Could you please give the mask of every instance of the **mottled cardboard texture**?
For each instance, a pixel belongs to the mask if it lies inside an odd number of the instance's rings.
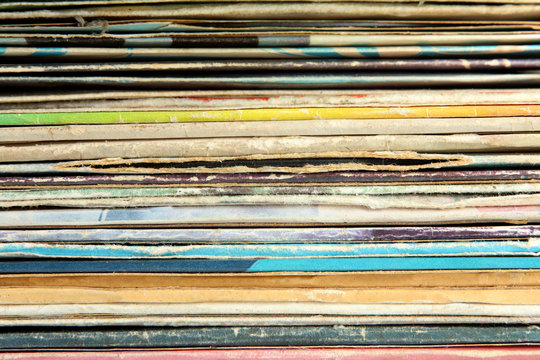
[[[34,304],[0,305],[1,316],[5,318],[22,317],[28,318],[45,316],[52,317],[65,317],[73,315],[107,316],[168,315],[304,315],[368,315],[425,316],[505,316],[512,317],[529,316],[538,317],[540,313],[538,305],[504,304],[483,304],[462,302],[456,303],[393,303],[389,304],[369,303],[336,303],[300,301],[284,302],[276,301],[268,302],[205,302],[183,303],[133,303],[97,304],[82,303],[72,304]]]
[[[24,108],[30,103],[29,108],[53,108],[57,111],[80,108],[84,111],[89,111],[103,100],[109,100],[107,107],[121,106],[125,109],[142,110],[156,108],[162,110],[189,109],[228,109],[298,107],[318,107],[345,106],[349,107],[388,106],[420,106],[439,105],[536,104],[540,103],[540,90],[533,88],[521,88],[519,89],[462,89],[458,90],[446,89],[414,90],[384,90],[296,90],[292,89],[282,90],[210,90],[188,91],[145,90],[131,91],[126,90],[106,91],[83,91],[35,93],[22,95],[0,95],[0,104],[6,104],[1,108],[8,113],[13,109]],[[218,66],[221,62],[211,61],[210,65],[206,62],[183,62],[184,66]],[[15,66],[22,69],[33,66],[39,69],[47,69],[45,65],[23,65]],[[50,66],[72,66],[74,71],[80,65],[72,64],[56,64]],[[123,63],[123,66],[132,67],[143,66],[138,63]],[[109,66],[106,64],[85,64],[81,66]],[[321,61],[306,60],[299,63],[317,63]],[[281,64],[285,61],[279,60],[271,63]],[[159,66],[159,63],[152,62],[150,66]],[[234,64],[243,62],[228,60]],[[347,60],[356,63],[363,60]],[[116,69],[115,63],[109,65]],[[5,65],[8,70],[11,65]],[[295,63],[291,60],[286,62]]]
[[[6,20],[31,19],[52,19],[82,17],[86,19],[99,18],[111,19],[120,18],[170,18],[197,19],[351,19],[380,19],[471,20],[536,20],[540,11],[540,7],[535,5],[502,5],[498,6],[482,5],[424,5],[408,4],[347,3],[343,2],[327,3],[313,3],[308,6],[302,2],[275,2],[262,5],[250,3],[204,3],[161,5],[108,6],[71,9],[22,11],[18,12],[0,12],[0,19]]]
[[[33,287],[114,289],[137,288],[176,288],[180,287],[191,288],[221,288],[225,287],[262,289],[271,288],[291,288],[312,289],[323,288],[360,289],[383,289],[387,287],[398,289],[415,289],[419,287],[426,289],[497,289],[514,288],[518,289],[537,288],[540,283],[540,271],[527,269],[512,269],[508,270],[447,270],[356,272],[341,273],[337,272],[316,273],[310,272],[254,273],[233,274],[229,273],[203,274],[170,273],[166,274],[138,273],[108,274],[85,273],[51,274],[0,274],[0,287]]]
[[[125,111],[174,110],[180,109],[189,110],[278,108],[317,107],[375,107],[392,106],[396,107],[442,105],[451,106],[462,105],[485,105],[536,104],[540,103],[540,92],[536,89],[502,90],[477,90],[463,89],[458,92],[454,90],[439,90],[433,89],[428,92],[421,90],[389,90],[385,92],[374,90],[354,91],[350,90],[339,92],[329,89],[324,92],[311,90],[237,91],[233,90],[223,91],[113,91],[91,92],[53,92],[46,94],[0,96],[0,110],[4,113],[17,113],[62,112]],[[351,114],[344,114],[337,119],[349,119]],[[482,114],[486,117],[502,116],[494,113],[492,114]],[[456,118],[472,115],[456,114]],[[138,63],[127,64],[136,67]],[[516,113],[521,117],[527,114]]]
[[[180,158],[176,162],[179,167],[190,167],[205,166],[212,167],[213,163],[228,161],[231,167],[238,166],[243,167],[242,160],[287,159],[343,158],[359,164],[356,168],[339,168],[339,164],[329,165],[326,171],[361,170],[362,159],[377,158],[393,159],[395,163],[402,159],[412,159],[412,164],[403,164],[400,170],[412,170],[445,166],[456,166],[469,164],[474,161],[468,156],[460,153],[474,153],[535,152],[540,150],[540,134],[533,133],[514,134],[480,135],[476,134],[431,135],[316,136],[255,137],[251,138],[230,137],[224,138],[140,140],[136,141],[128,140],[46,143],[0,146],[0,162],[6,163],[23,162],[71,160],[89,160],[107,158]],[[392,165],[379,164],[372,167],[381,170],[394,170]],[[214,167],[223,169],[222,165]],[[304,153],[307,148],[310,153]],[[450,153],[444,155],[436,153]],[[283,166],[288,167],[284,161]]]
[[[79,287],[46,287],[0,288],[3,294],[0,307],[0,317],[17,316],[20,309],[20,316],[32,316],[47,315],[48,304],[55,309],[51,315],[64,313],[64,309],[70,309],[67,304],[79,305],[102,304],[103,306],[89,306],[89,313],[114,315],[113,311],[119,311],[119,316],[126,311],[132,315],[195,314],[202,310],[201,315],[210,314],[203,308],[198,309],[195,305],[205,303],[225,314],[235,314],[237,307],[246,307],[239,313],[256,314],[258,310],[266,313],[264,303],[275,304],[270,313],[280,312],[280,302],[285,315],[289,311],[293,314],[388,315],[484,315],[482,305],[531,305],[516,307],[513,316],[540,316],[539,290],[531,288],[465,289],[446,289],[442,288],[428,289],[420,287],[414,288],[345,289],[341,288],[281,289],[252,289],[223,287],[211,289],[199,288],[148,288],[140,287],[132,289],[91,289]],[[411,311],[422,309],[419,313],[401,311],[400,304],[419,305],[410,307]],[[227,310],[223,303],[231,303],[231,309]],[[163,306],[152,311],[151,307],[159,304]],[[318,304],[322,304],[321,313],[317,313]],[[133,307],[133,314],[130,310],[130,304],[141,305]],[[428,306],[424,309],[421,305],[435,306],[431,311]],[[7,306],[7,305],[40,305],[36,306]],[[77,314],[66,310],[66,315]],[[323,304],[336,304],[327,308]],[[127,305],[123,311],[121,304]],[[174,304],[183,304],[176,308]],[[509,315],[503,312],[500,316]],[[487,313],[491,307],[487,306]],[[392,313],[393,309],[399,313]]]
[[[216,31],[281,31],[285,30],[304,31],[312,31],[314,23],[318,30],[335,31],[365,31],[386,33],[395,32],[414,32],[418,30],[418,26],[422,26],[424,30],[456,32],[487,31],[506,31],[510,28],[519,31],[528,31],[540,29],[539,23],[531,21],[487,20],[434,20],[377,20],[361,21],[353,19],[345,21],[333,20],[319,20],[315,19],[290,21],[284,20],[204,20],[182,19],[176,20],[164,17],[158,20],[106,20],[86,21],[82,24],[77,22],[73,19],[65,19],[60,23],[54,23],[46,25],[38,22],[34,23],[28,21],[23,24],[17,23],[0,26],[0,32],[13,34],[22,33],[29,34],[38,33],[61,34],[84,34],[107,33],[113,34],[138,33],[154,33],[169,32],[174,33]]]
[[[454,118],[450,122],[446,118],[412,119],[382,119],[372,120],[368,119],[356,120],[345,119],[333,120],[316,120],[280,121],[278,127],[274,122],[264,121],[236,122],[208,122],[186,123],[82,125],[6,127],[0,129],[0,144],[63,141],[162,139],[212,138],[229,137],[321,136],[342,135],[398,135],[478,133],[503,133],[534,132],[540,129],[540,117],[489,117],[487,118]]]
[[[25,332],[1,332],[0,337],[4,349],[104,349],[139,348],[224,347],[292,346],[403,345],[446,345],[469,344],[532,344],[540,342],[540,331],[537,326],[434,326],[422,325],[400,326],[375,326],[345,326],[265,327],[217,327],[134,329],[117,330],[69,331],[56,330]]]
[[[0,200],[0,207],[4,208],[19,207],[36,207],[91,208],[127,208],[155,206],[208,206],[231,205],[282,205],[286,206],[305,205],[313,206],[320,205],[360,207],[371,210],[386,209],[394,209],[400,211],[407,209],[432,209],[436,210],[449,209],[465,209],[469,208],[495,206],[500,208],[511,207],[536,206],[540,205],[540,193],[495,196],[464,195],[333,195],[317,195],[293,194],[259,195],[233,195],[181,196],[168,195],[158,196],[140,196],[125,194],[112,194],[111,198],[106,195],[94,197],[90,195],[58,197],[46,197],[39,199],[26,199]]]
[[[348,186],[320,186],[307,184],[303,186],[270,186],[234,187],[179,187],[171,186],[167,187],[151,186],[140,188],[131,188],[122,186],[97,188],[93,187],[85,188],[81,187],[73,188],[4,190],[0,195],[0,201],[59,199],[81,199],[127,197],[175,197],[198,196],[202,197],[243,195],[247,196],[300,195],[327,196],[331,195],[340,196],[374,196],[381,200],[389,196],[394,196],[399,200],[399,196],[426,195],[442,196],[442,202],[447,203],[445,196],[452,194],[459,196],[454,198],[455,202],[466,199],[469,195],[480,196],[498,196],[532,194],[540,193],[540,184],[527,182],[511,183],[456,184],[401,184],[384,185],[372,184],[368,186],[356,186],[352,184]]]
[[[393,208],[377,209],[369,209],[361,206],[315,205],[220,205],[218,206],[188,206],[102,209],[98,208],[83,209],[5,210],[0,221],[0,227],[7,228],[79,227],[84,226],[93,227],[122,226],[136,227],[145,226],[175,226],[190,227],[203,225],[214,226],[261,226],[324,225],[417,224],[472,223],[484,222],[489,223],[498,223],[502,222],[517,224],[535,223],[540,221],[540,207],[535,205],[519,206],[491,206],[450,209],[397,209]],[[512,258],[505,260],[511,262]]]
[[[15,1],[6,1],[0,5],[1,10],[41,9],[46,8],[51,8],[67,6],[75,6],[118,5],[124,5],[131,4],[136,5],[141,3],[141,0],[74,0],[70,1],[40,1],[27,2]],[[538,2],[537,0],[485,0],[480,3],[529,3],[534,4]],[[145,0],[144,4],[163,3],[173,3],[184,2],[180,0]],[[224,2],[252,2],[255,0],[212,0],[211,2],[217,3]],[[478,3],[478,0],[458,0],[457,3]],[[390,2],[394,2],[398,3],[403,2],[410,2],[415,3],[415,0],[391,0]],[[356,1],[366,2],[366,0],[334,0],[337,2],[343,1],[352,2],[358,2]],[[290,2],[290,0],[267,0],[267,2]],[[208,3],[208,0],[192,0],[189,2],[199,2]],[[430,0],[424,2],[444,2],[444,0]],[[328,0],[309,0],[311,2],[325,2]],[[369,2],[389,2],[379,0],[367,0]],[[309,1],[307,0],[296,0],[299,2]]]
[[[67,317],[22,317],[0,318],[0,327],[36,326],[49,327],[82,327],[97,326],[106,327],[110,326],[181,327],[220,326],[311,326],[315,325],[324,326],[332,325],[336,326],[351,325],[388,325],[443,324],[449,325],[480,324],[484,325],[489,324],[523,325],[540,324],[540,317],[528,316],[438,316],[420,315],[401,316],[389,315],[385,316],[329,315],[227,315],[217,316],[213,315],[195,316],[185,315],[147,316],[97,316],[87,315],[83,316],[71,315]]]
[[[343,73],[331,74],[324,73],[274,74],[264,74],[252,75],[232,73],[210,77],[206,76],[180,76],[146,77],[142,75],[132,76],[111,75],[89,76],[85,75],[68,77],[56,75],[40,76],[0,76],[0,85],[17,88],[21,91],[29,87],[35,89],[52,88],[58,90],[80,87],[118,89],[136,88],[173,89],[340,89],[381,89],[437,87],[507,86],[534,86],[540,83],[540,75],[532,71],[509,73],[498,73],[494,72],[474,73],[465,72],[449,75],[441,70],[437,72],[403,73],[357,73],[347,74]],[[336,51],[340,52],[340,56],[357,58],[361,48],[345,48],[333,49],[319,46],[319,48],[281,49],[229,49],[240,58],[264,58],[303,57],[303,52],[312,53],[306,57],[333,57]],[[185,55],[175,53],[185,49],[146,49],[128,50],[137,54],[125,54],[125,58],[156,58],[174,60],[194,58],[232,57],[217,49],[197,49],[197,53]],[[26,48],[10,48],[4,54],[8,57],[30,56],[48,58],[55,55],[53,48],[40,48],[27,52]],[[432,49],[406,49],[404,53],[408,56],[413,52],[424,53],[428,57],[436,57],[443,49]],[[111,57],[117,58],[118,54],[111,54],[113,49],[105,49],[108,51],[92,52],[94,60],[105,60]],[[70,53],[64,57],[73,56],[75,60],[88,55],[73,54],[87,52],[93,48],[70,48]],[[524,51],[523,56],[540,55],[540,45],[527,45],[536,48]],[[399,57],[399,54],[389,47],[380,47],[389,50],[383,57]],[[370,47],[359,57],[372,57],[377,51]],[[454,55],[450,49],[450,56],[458,56],[474,49],[456,50]],[[514,54],[514,49],[502,48],[506,45],[500,45],[500,51],[504,54],[510,51],[509,55]],[[486,50],[479,46],[474,48],[482,57]]]

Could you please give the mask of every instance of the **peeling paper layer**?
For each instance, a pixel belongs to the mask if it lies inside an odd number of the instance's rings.
[[[61,160],[87,160],[105,158],[143,158],[174,157],[183,158],[182,163],[226,160],[217,158],[234,157],[246,159],[261,159],[265,154],[278,158],[308,157],[321,158],[343,157],[358,158],[375,155],[376,157],[422,159],[431,158],[436,159],[438,155],[420,155],[411,152],[428,153],[514,152],[529,152],[540,151],[540,134],[511,134],[491,135],[462,134],[458,135],[385,135],[363,136],[325,136],[313,137],[303,136],[239,138],[138,140],[96,141],[64,143],[49,143],[26,145],[14,145],[0,146],[0,162],[56,161]],[[465,156],[453,155],[463,163],[468,162]],[[311,154],[304,154],[307,148]]]
[[[34,173],[45,172],[80,172],[113,173],[185,173],[189,174],[220,173],[284,172],[289,173],[314,173],[334,171],[382,170],[387,171],[403,171],[472,165],[476,159],[468,155],[426,154],[411,152],[349,152],[342,152],[303,153],[282,153],[282,155],[260,155],[229,157],[167,158],[118,159],[108,159],[52,163],[29,163],[0,165],[0,172],[7,172],[24,173],[29,171]],[[535,156],[517,157],[513,156],[510,160],[523,162],[535,160]],[[480,161],[492,161],[493,157],[482,157]],[[223,151],[231,151],[230,147],[226,146]]]
[[[174,188],[191,187],[196,188],[200,187],[213,188],[264,186],[280,187],[327,186],[331,187],[336,186],[366,187],[377,186],[390,186],[403,187],[409,185],[408,189],[416,188],[411,183],[421,186],[426,185],[434,185],[443,188],[447,185],[454,185],[463,186],[475,184],[492,184],[499,189],[508,189],[516,184],[515,188],[525,192],[531,189],[523,183],[534,184],[540,180],[540,170],[520,169],[421,171],[400,172],[396,171],[375,172],[363,171],[310,173],[306,174],[253,173],[217,173],[181,174],[125,175],[60,175],[52,176],[39,174],[40,165],[36,165],[36,174],[25,176],[8,176],[0,177],[0,188],[14,190],[38,190],[49,189],[56,190],[63,187],[76,188],[92,188],[121,187],[126,188],[169,187]],[[10,165],[0,165],[0,172],[11,168],[23,173],[32,166],[25,167],[23,163],[18,166]],[[534,155],[528,154],[517,157],[529,159],[530,163],[522,164],[517,162],[509,163],[508,166],[524,166],[533,167]],[[497,164],[491,163],[489,167],[494,168],[500,165],[500,160]],[[473,156],[473,160],[479,160],[478,156]],[[378,187],[381,192],[384,188]]]
[[[82,230],[64,229],[30,230],[0,230],[0,243],[36,242],[41,244],[50,242],[67,243],[111,243],[120,244],[124,243],[135,244],[139,243],[154,244],[216,244],[239,243],[321,243],[344,242],[354,243],[360,242],[409,241],[424,241],[473,240],[514,239],[527,242],[529,238],[540,238],[540,227],[535,225],[521,226],[485,226],[449,227],[440,226],[410,227],[343,227],[289,228],[285,227],[273,228],[191,229],[187,228],[175,229],[90,229],[86,228]]]
[[[352,184],[348,186],[319,186],[315,185],[295,186],[256,186],[244,187],[240,186],[222,187],[208,187],[204,186],[196,187],[177,187],[173,186],[165,187],[152,186],[135,188],[118,185],[107,187],[95,187],[35,188],[15,190],[3,190],[0,194],[0,201],[48,200],[53,199],[80,199],[130,197],[170,197],[233,196],[268,196],[279,195],[342,196],[375,196],[383,200],[387,196],[398,196],[416,194],[446,196],[451,194],[462,196],[495,196],[527,194],[534,194],[540,191],[540,184],[532,182],[512,182],[508,183],[445,184],[402,184],[359,186]],[[454,197],[457,201],[460,198]]]
[[[203,245],[157,245],[105,244],[101,241],[97,244],[31,243],[0,243],[0,257],[9,258],[56,258],[139,259],[159,259],[163,258],[182,259],[232,259],[315,258],[319,259],[328,258],[392,257],[429,256],[538,256],[540,252],[540,241],[537,237],[526,240],[511,240],[467,241],[463,240],[456,242],[449,241],[439,242],[433,240],[429,242],[383,242],[368,244],[333,243],[315,244],[292,244],[288,243],[255,245],[251,244]]]
[[[0,207],[36,207],[41,206],[83,208],[123,208],[161,206],[209,206],[232,205],[282,205],[286,206],[307,205],[351,206],[374,210],[381,209],[395,209],[399,210],[410,209],[458,209],[480,207],[511,207],[536,206],[540,205],[540,194],[529,194],[500,196],[454,195],[395,195],[381,196],[347,195],[311,195],[293,194],[291,195],[243,195],[221,196],[150,196],[142,197],[122,196],[111,198],[70,198],[27,200],[14,200],[0,201]]]
[[[500,174],[502,169],[517,168],[536,168],[540,162],[540,153],[512,154],[491,154],[477,155],[422,154],[411,152],[361,152],[359,153],[331,153],[309,154],[304,153],[275,156],[261,155],[256,156],[228,158],[192,159],[197,161],[210,160],[215,162],[202,162],[196,167],[189,167],[184,158],[106,159],[79,161],[20,163],[0,164],[0,174],[29,174],[33,175],[42,174],[74,173],[91,174],[152,174],[156,176],[179,174],[190,174],[188,182],[199,183],[201,179],[227,178],[226,184],[240,174],[247,174],[247,179],[258,179],[267,176],[272,184],[277,176],[281,180],[300,176],[304,177],[337,172],[347,178],[344,182],[354,181],[356,170],[404,172],[396,176],[401,182],[408,177],[407,171],[444,168],[454,168],[471,169],[471,171],[462,171],[453,181],[458,181],[462,175],[471,177],[476,168],[490,168]],[[322,183],[336,183],[332,176]],[[280,159],[278,165],[264,161]],[[384,172],[371,175],[382,179]],[[516,179],[531,179],[528,175],[523,178],[520,174]],[[430,177],[421,176],[424,180],[431,181]],[[492,176],[487,175],[484,179],[492,180]],[[295,158],[299,161],[291,162],[287,160]],[[247,164],[238,164],[243,160],[247,160]],[[413,173],[410,180],[420,173]],[[449,178],[444,174],[440,180]],[[503,170],[513,172],[520,170]]]

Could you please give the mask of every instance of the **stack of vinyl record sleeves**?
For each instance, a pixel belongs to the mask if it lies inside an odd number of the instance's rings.
[[[540,0],[387,1],[289,1],[61,0],[7,0],[0,7],[0,360],[62,360],[379,359],[531,359],[540,357],[540,294],[540,57]]]

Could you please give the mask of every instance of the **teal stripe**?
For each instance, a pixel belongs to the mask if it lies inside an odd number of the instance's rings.
[[[41,57],[60,56],[64,56],[69,54],[69,48],[35,48],[35,51],[29,56]]]
[[[420,257],[402,258],[398,257],[396,258],[343,258],[321,259],[265,259],[259,260],[248,269],[247,272],[265,272],[288,271],[312,272],[327,271],[380,271],[391,270],[395,271],[416,270],[442,270],[483,269],[540,269],[540,258],[536,257],[464,257],[460,258],[452,257]]]

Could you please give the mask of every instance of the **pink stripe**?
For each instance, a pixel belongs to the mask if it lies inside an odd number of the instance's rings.
[[[119,360],[278,360],[415,360],[464,360],[477,359],[502,360],[535,360],[540,359],[540,346],[511,346],[509,347],[461,347],[439,348],[303,348],[236,349],[200,350],[152,351],[121,351],[87,352],[2,353],[0,353],[0,360]]]

